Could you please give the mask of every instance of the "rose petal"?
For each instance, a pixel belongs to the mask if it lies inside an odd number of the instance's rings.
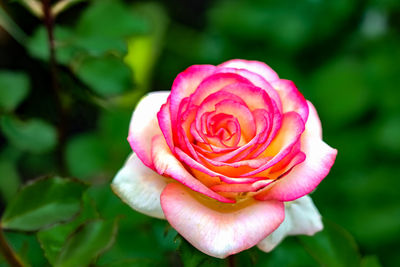
[[[160,201],[160,197],[161,193],[167,184],[164,177],[159,175],[151,169],[145,166],[139,159],[136,154],[132,153],[129,157],[124,165],[114,178],[111,186],[114,192],[126,203],[133,209],[150,216],[163,219],[164,218],[164,214],[161,208]]]
[[[292,150],[293,146],[297,143],[301,136],[304,130],[304,123],[300,116],[295,112],[289,112],[284,114],[281,127],[276,137],[271,143],[262,153],[256,152],[255,156],[259,156],[257,155],[260,154],[259,158],[268,157],[272,157],[271,160],[257,169],[248,173],[242,175],[242,177],[246,177],[248,175],[252,176],[265,170],[273,166],[278,163],[288,155]]]
[[[223,88],[229,85],[236,84],[244,84],[249,86],[253,86],[253,84],[245,78],[239,75],[232,73],[218,73],[211,75],[202,81],[199,85],[194,93],[190,97],[191,105],[200,105],[205,99],[221,90]]]
[[[227,114],[232,115],[239,121],[240,127],[242,131],[242,135],[248,140],[249,140],[255,136],[256,128],[252,113],[246,106],[237,102],[228,99],[220,102],[216,104],[215,108],[216,114]]]
[[[276,81],[272,82],[272,86],[276,89],[282,101],[283,113],[294,111],[298,113],[302,118],[305,123],[308,117],[309,112],[308,107],[306,100],[302,94],[298,90],[296,86],[293,82],[288,80],[281,79]]]
[[[239,96],[246,104],[250,110],[260,109],[264,109],[272,113],[276,112],[280,112],[274,108],[273,102],[267,93],[261,88],[251,85],[253,84],[241,83],[233,83],[222,88],[221,90]]]
[[[244,193],[251,192],[255,192],[264,187],[270,184],[274,180],[262,180],[249,184],[224,184],[212,185],[211,189],[217,192],[246,192]]]
[[[170,101],[168,97],[167,103],[163,104],[157,114],[157,117],[160,129],[165,138],[167,143],[171,150],[173,150],[174,146],[173,139],[172,127],[171,122],[171,118],[169,106]]]
[[[276,201],[265,201],[260,202],[252,200],[248,200],[252,203],[245,203],[233,205],[220,203],[198,196],[180,184],[172,183],[165,188],[161,196],[161,205],[168,221],[185,239],[202,252],[214,257],[223,258],[249,248],[257,244],[277,228],[284,219],[284,207],[283,203]]]
[[[294,167],[290,173],[283,178],[279,180],[267,190],[254,197],[259,200],[276,199],[282,201],[291,201],[308,194],[327,176],[335,160],[337,154],[337,150],[332,148],[322,141],[321,136],[321,124],[317,113],[313,105],[308,101],[307,101],[309,108],[309,117],[306,124],[306,128],[301,138],[301,151],[307,155],[305,161]]]
[[[242,174],[249,172],[268,161],[268,159],[245,160],[237,162],[227,163],[215,161],[206,157],[199,153],[201,163],[209,169],[216,173],[218,173],[224,176],[231,177],[241,177]],[[263,179],[262,177],[258,180]]]
[[[166,175],[172,178],[190,188],[195,191],[215,199],[222,202],[229,203],[233,203],[236,201],[229,199],[225,198],[211,190],[190,174],[185,168],[182,164],[172,153],[166,143],[164,138],[161,134],[153,137],[152,153],[152,157],[154,164],[155,168],[160,175]]]
[[[232,101],[242,104],[244,106],[246,105],[241,98],[234,94],[223,91],[219,91],[212,94],[205,98],[199,107],[196,116],[195,123],[190,130],[192,135],[195,137],[198,142],[204,143],[206,138],[203,137],[208,131],[208,129],[204,129],[208,122],[203,119],[213,117],[206,114],[212,114],[215,109],[216,104],[224,100],[228,99]]]
[[[178,117],[178,113],[179,107],[183,99],[191,95],[196,89],[201,82],[215,71],[216,67],[211,65],[193,65],[188,68],[177,76],[174,81],[171,90],[170,100],[170,104],[171,120],[174,134],[176,132],[176,128]]]
[[[191,126],[192,123],[196,115],[197,109],[198,108],[191,106],[187,111],[182,114],[178,114],[180,115],[178,120],[179,124],[177,128],[178,145],[188,153],[192,155],[197,161],[198,159],[197,153],[196,151],[193,147],[193,142],[194,138],[190,130]],[[173,150],[170,151],[174,151],[174,148]]]
[[[213,158],[214,160],[224,162],[230,161],[234,162],[235,161],[239,161],[247,157],[253,150],[257,148],[260,143],[264,144],[268,143],[267,139],[271,133],[271,127],[275,129],[276,128],[279,130],[281,122],[280,120],[275,120],[277,121],[273,122],[280,125],[271,125],[269,117],[264,115],[268,115],[267,111],[260,109],[256,109],[258,110],[253,111],[253,116],[255,121],[256,131],[255,137],[247,143],[239,147],[235,150],[219,155]]]
[[[264,78],[260,75],[254,72],[245,69],[231,68],[218,68],[215,73],[234,73],[239,75],[245,78],[251,82],[251,83],[257,87],[261,88],[266,91],[269,96],[273,101],[277,107],[280,113],[281,111],[282,113],[282,106],[280,97],[278,93],[272,85]]]
[[[285,202],[285,218],[283,222],[272,234],[268,236],[257,245],[260,249],[266,252],[269,252],[277,246],[286,236],[295,235],[313,235],[323,229],[323,225],[321,220],[321,216],[313,203],[312,199],[308,195],[291,202]]]
[[[245,69],[252,72],[256,73],[262,76],[266,80],[269,82],[279,79],[279,77],[277,73],[270,67],[264,63],[263,62],[247,60],[239,59],[233,59],[218,65],[218,67],[231,68]]]
[[[220,178],[223,182],[235,184],[245,183],[249,183],[254,182],[260,180],[260,178],[247,177],[243,178],[233,177],[229,177],[220,173],[218,173],[210,169],[204,165],[197,161],[192,158],[183,151],[177,147],[176,146],[175,151],[175,152],[181,161],[183,162],[191,168],[204,173],[207,175]]]
[[[157,119],[157,113],[161,107],[167,100],[169,92],[159,91],[161,92],[154,92],[150,93],[141,99],[137,105],[133,113],[130,123],[128,140],[132,148],[135,152],[141,161],[147,166],[153,168],[151,157],[151,140],[153,136],[161,133],[161,131]]]

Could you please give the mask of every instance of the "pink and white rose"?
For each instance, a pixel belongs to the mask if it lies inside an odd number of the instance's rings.
[[[176,77],[171,91],[150,93],[138,103],[131,120],[128,140],[134,152],[113,180],[112,188],[122,199],[135,210],[154,217],[166,219],[183,237],[199,250],[214,257],[223,258],[257,245],[263,251],[271,251],[286,235],[313,234],[323,228],[320,216],[309,195],[328,173],[335,160],[337,151],[323,142],[320,120],[313,105],[304,98],[292,81],[282,79],[267,65],[261,62],[234,59],[218,65],[193,65]]]

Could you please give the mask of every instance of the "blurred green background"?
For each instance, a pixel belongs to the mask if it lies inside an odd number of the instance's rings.
[[[72,177],[85,182],[85,186],[74,180],[52,184],[35,184],[40,189],[44,186],[65,188],[69,183],[88,187],[77,195],[83,204],[78,216],[64,215],[64,219],[42,222],[35,228],[29,228],[29,219],[15,225],[3,218],[5,238],[22,260],[33,266],[137,266],[226,266],[228,262],[204,256],[178,237],[165,221],[150,218],[133,211],[112,194],[109,184],[131,150],[126,140],[131,112],[140,97],[150,91],[169,90],[176,75],[192,64],[218,64],[232,58],[252,59],[266,62],[283,78],[293,80],[307,99],[312,101],[320,114],[326,142],[339,151],[336,162],[329,175],[311,196],[325,219],[326,230],[313,238],[288,238],[273,252],[266,254],[254,248],[238,255],[235,260],[239,266],[400,266],[400,260],[400,71],[400,2],[396,0],[309,0],[305,1],[271,0],[200,1],[168,0],[161,1],[73,0],[47,1],[27,0],[3,1],[0,5],[0,207],[1,214],[19,198],[29,202],[38,191],[32,185],[31,192],[15,195],[22,184],[39,177],[50,176]],[[48,40],[49,24],[53,18],[54,58]],[[57,193],[49,198],[60,209]],[[8,266],[4,258],[0,257],[0,266]]]

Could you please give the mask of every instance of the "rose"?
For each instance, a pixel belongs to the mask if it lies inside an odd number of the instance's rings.
[[[154,92],[144,97],[136,107],[131,120],[128,140],[134,152],[116,176],[112,184],[113,190],[135,210],[159,218],[165,218],[184,238],[201,251],[212,256],[222,258],[256,245],[264,251],[271,251],[286,235],[303,234],[311,235],[322,229],[321,217],[308,195],[328,173],[334,162],[337,152],[322,141],[321,125],[315,109],[311,103],[306,101],[293,82],[281,79],[268,65],[256,61],[232,60],[219,65],[193,65],[178,75],[173,84],[171,92]]]

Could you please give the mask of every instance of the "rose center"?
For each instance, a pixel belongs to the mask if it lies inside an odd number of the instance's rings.
[[[231,147],[237,145],[239,141],[241,132],[240,125],[237,119],[233,116],[229,114],[220,113],[211,115],[207,118],[207,131],[206,135],[209,137],[214,137],[218,138],[223,145]]]

